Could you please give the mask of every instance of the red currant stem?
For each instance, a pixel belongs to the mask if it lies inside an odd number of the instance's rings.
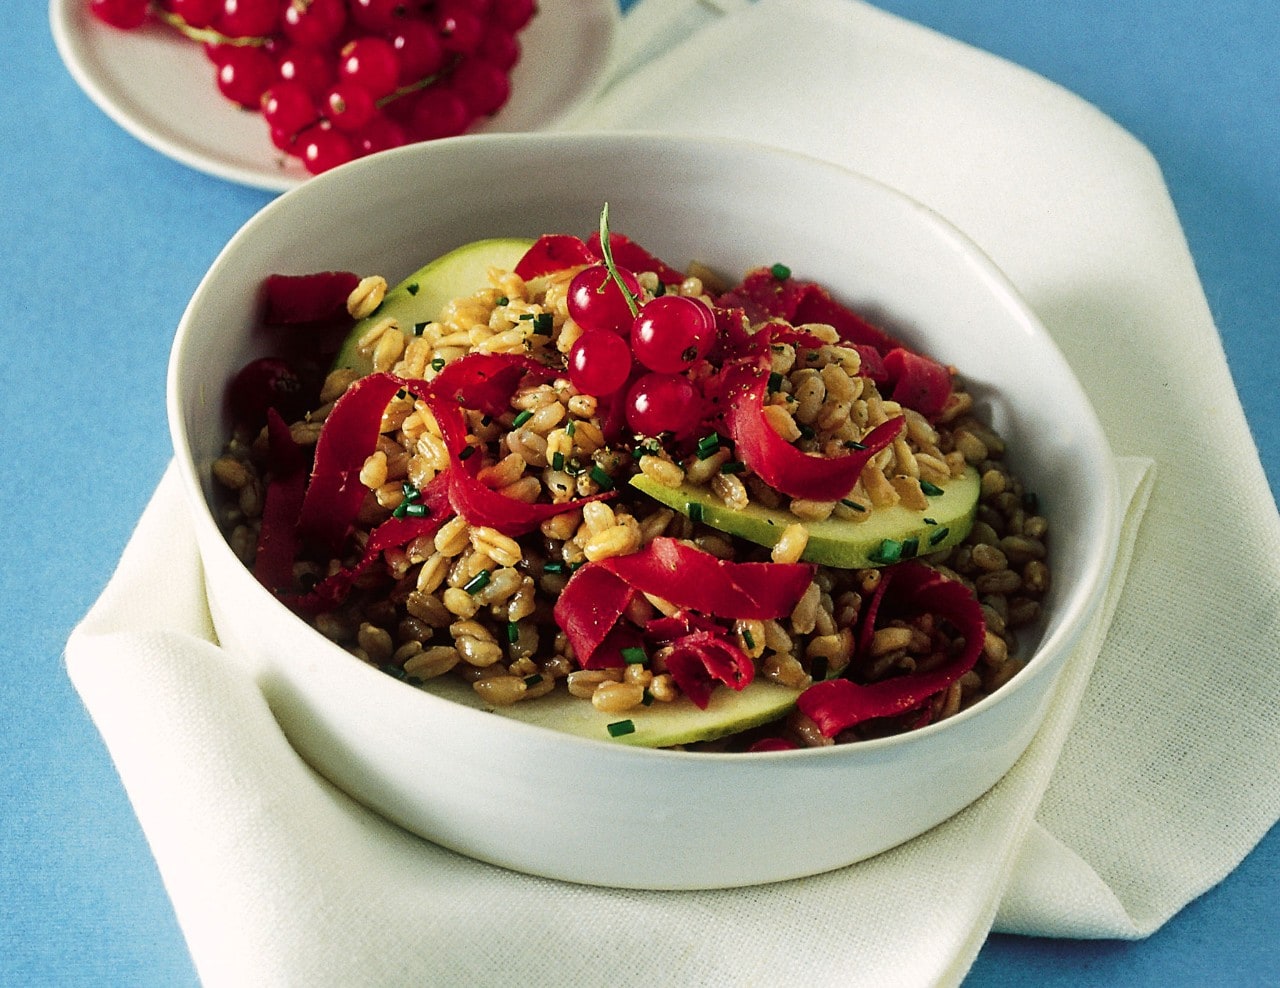
[[[457,62],[456,57],[454,61],[437,73],[425,76],[417,81],[399,87],[387,95],[376,100],[376,106],[382,108],[403,97],[426,88],[446,77]]]
[[[601,211],[600,224],[600,233],[601,251],[605,267],[610,277],[616,284],[627,303],[633,318],[639,315],[639,307],[637,299],[621,277],[612,256],[608,218],[609,207],[606,201]],[[599,290],[603,291],[603,284]]]
[[[193,41],[218,45],[229,45],[241,47],[259,47],[267,45],[271,39],[264,37],[234,37],[226,35],[211,28],[197,28],[190,25],[180,16],[154,4],[151,9],[157,18]]]

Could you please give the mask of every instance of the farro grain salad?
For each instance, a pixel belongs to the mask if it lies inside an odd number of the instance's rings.
[[[1045,518],[1005,461],[1003,440],[978,415],[957,371],[906,345],[781,264],[758,268],[730,285],[703,269],[679,271],[608,227],[607,207],[595,235],[478,241],[443,255],[391,290],[381,276],[339,272],[266,277],[264,318],[282,349],[245,367],[228,388],[234,432],[213,468],[223,528],[233,549],[279,599],[356,657],[414,686],[510,716],[620,743],[691,750],[756,751],[832,745],[899,733],[947,718],[999,688],[1018,672],[1017,631],[1036,623],[1049,582]]]

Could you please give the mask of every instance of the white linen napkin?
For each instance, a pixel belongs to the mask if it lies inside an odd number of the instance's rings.
[[[208,985],[627,984],[953,984],[962,978],[996,917],[1002,929],[1084,936],[1141,936],[1232,868],[1278,815],[1280,733],[1264,701],[1276,695],[1277,585],[1278,524],[1186,247],[1154,164],[1133,141],[1089,108],[1031,75],[850,0],[725,4],[723,16],[696,0],[643,0],[625,22],[636,53],[647,22],[685,26],[661,36],[663,54],[618,63],[626,74],[576,126],[654,126],[755,137],[839,160],[906,189],[964,227],[1014,278],[1081,374],[1108,430],[1130,506],[1114,593],[1067,667],[1051,717],[1015,770],[976,804],[923,837],[865,863],[804,881],[723,892],[653,893],[575,887],[478,864],[409,835],[362,808],[311,771],[288,745],[256,688],[213,641],[196,550],[172,471],[162,481],[106,591],[67,644],[67,668],[109,749],[149,840],[201,977]],[[1233,465],[1211,480],[1220,511],[1204,511],[1206,463]],[[1207,587],[1197,578],[1202,559],[1231,560]]]

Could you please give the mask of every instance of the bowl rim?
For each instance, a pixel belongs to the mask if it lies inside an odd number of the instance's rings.
[[[1057,653],[1074,648],[1101,605],[1115,563],[1119,530],[1118,479],[1113,452],[1086,392],[1052,336],[1009,277],[979,245],[937,210],[886,182],[846,166],[789,149],[729,137],[668,134],[646,130],[557,133],[471,134],[398,148],[346,164],[287,191],[260,208],[228,240],[197,285],[178,323],[166,371],[166,413],[181,485],[203,555],[209,547],[243,572],[246,588],[261,595],[264,602],[288,615],[323,653],[361,670],[375,690],[408,686],[365,663],[351,662],[351,655],[272,597],[235,555],[217,525],[198,473],[186,429],[179,386],[185,350],[192,345],[193,325],[201,303],[230,257],[280,212],[294,209],[308,198],[323,198],[331,187],[358,182],[364,172],[383,170],[404,159],[473,152],[482,157],[491,145],[568,149],[584,143],[616,147],[622,154],[658,144],[682,149],[744,154],[788,160],[860,183],[913,209],[934,233],[973,263],[985,283],[1032,333],[1036,343],[1054,354],[1087,416],[1073,423],[1074,431],[1087,433],[1088,445],[1102,454],[1092,466],[1100,539],[1085,546],[1082,579],[1058,605],[1062,609],[1018,674],[993,693],[952,716],[906,732],[847,744],[764,752],[711,752],[672,750],[624,744],[576,735],[510,718],[495,718],[492,713],[409,686],[428,710],[440,703],[456,716],[486,718],[521,736],[549,743],[590,746],[590,750],[626,759],[650,758],[732,764],[758,764],[764,761],[873,758],[891,750],[926,743],[940,734],[953,733],[972,720],[986,715],[1051,670],[1060,671],[1066,661],[1054,662]]]

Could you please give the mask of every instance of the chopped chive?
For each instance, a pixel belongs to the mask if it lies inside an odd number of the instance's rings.
[[[408,397],[408,393],[406,389],[402,388],[396,392],[395,397],[398,399],[403,399]]]
[[[415,282],[416,283],[411,283],[406,286],[406,291],[412,296],[416,296],[419,291],[419,285]]]
[[[770,374],[768,381],[768,391],[773,392],[781,391],[784,381],[783,374],[776,372]]]
[[[687,502],[687,515],[694,523],[701,523],[704,519],[704,507],[702,503],[695,501]]]
[[[505,296],[500,296],[495,303],[498,306],[504,306],[509,305],[509,298]]]
[[[937,525],[937,520],[929,517],[924,517],[922,520],[924,524],[931,525]]]
[[[704,449],[708,449],[713,451],[719,447],[721,439],[718,433],[713,432],[697,440],[697,447],[700,451]]]
[[[544,573],[549,573],[558,574],[563,572],[565,568],[565,564],[560,561],[551,561],[544,564],[543,569]]]
[[[723,474],[736,474],[745,471],[747,465],[743,462],[738,460],[730,460],[721,465],[720,472]]]
[[[947,537],[950,530],[946,527],[942,527],[933,532],[928,539],[928,543],[931,547],[937,545]]]
[[[563,471],[564,467],[564,454],[558,451],[553,453],[551,463],[552,469],[556,471]]]
[[[411,503],[409,500],[405,499],[392,510],[392,517],[397,518],[402,518],[406,515]]]
[[[402,485],[402,492],[404,497],[412,502],[420,499],[421,495],[420,491],[411,482],[405,481]]]
[[[891,539],[884,539],[869,557],[872,562],[883,564],[890,564],[898,562],[902,557],[903,546],[901,542]]]
[[[843,447],[847,449],[861,451],[867,448],[865,444],[855,440],[845,440],[842,444]]]
[[[619,737],[634,733],[635,729],[634,722],[629,719],[608,723],[607,730],[611,737]]]
[[[564,465],[564,471],[573,477],[576,477],[582,473],[582,467],[576,459],[571,459]]]
[[[815,435],[813,428],[803,423],[799,423],[798,428],[803,439],[812,439]]]
[[[847,499],[841,499],[840,503],[846,507],[856,511],[863,512],[867,511],[866,507],[853,500],[845,498]]]
[[[918,554],[919,546],[919,539],[916,537],[910,537],[902,542],[901,558],[906,559],[914,558]]]
[[[457,458],[461,461],[464,461],[474,454],[476,448],[467,444],[459,453]]]
[[[591,468],[589,476],[600,486],[602,490],[609,490],[613,489],[614,484],[613,480],[605,470],[597,464]]]
[[[543,335],[550,335],[553,329],[553,317],[551,313],[543,312],[536,315],[533,321],[533,332]]]
[[[570,437],[574,436],[575,430],[575,421],[570,421],[565,428],[566,435]]]
[[[944,493],[941,488],[926,480],[921,480],[920,485],[922,492],[927,496],[938,496]]]
[[[533,417],[533,412],[526,409],[517,414],[513,420],[512,424],[515,429],[523,425]]]
[[[640,664],[647,661],[647,656],[643,647],[637,646],[622,648],[620,654],[624,661],[629,664]]]
[[[444,368],[446,361],[441,357],[436,357],[431,362],[432,369],[438,372]]]
[[[476,574],[462,586],[463,590],[470,594],[474,594],[487,586],[490,580],[490,570],[484,569]]]
[[[646,707],[651,706],[655,699],[651,691],[647,688],[645,688],[642,693],[641,704]]]
[[[527,687],[531,688],[540,684],[543,680],[542,675],[536,673],[530,675],[524,679],[524,682]]]
[[[519,320],[526,321],[530,321],[534,319],[534,313],[522,313],[518,318]]]
[[[754,637],[749,630],[743,628],[742,635],[743,640],[749,651],[754,651],[755,647]]]
[[[517,643],[519,636],[519,627],[517,622],[513,621],[509,621],[506,625],[506,636],[508,643],[513,644]]]
[[[665,295],[667,291],[666,286],[660,279],[654,291],[655,298]]]
[[[785,280],[791,277],[791,269],[787,266],[781,263],[776,263],[770,267],[771,274],[778,280]]]
[[[416,322],[413,328],[415,336],[421,336],[426,328],[429,324],[426,320],[421,322]]]
[[[417,502],[401,502],[404,509],[404,515],[415,518],[419,518],[428,517],[430,510],[427,505]]]

